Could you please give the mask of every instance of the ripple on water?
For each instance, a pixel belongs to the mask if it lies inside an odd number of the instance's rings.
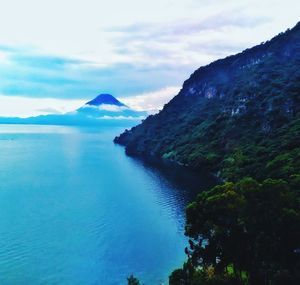
[[[174,175],[126,156],[123,149],[111,143],[113,138],[121,129],[85,129],[69,127],[37,126],[0,126],[0,284],[98,284],[113,285],[124,284],[128,275],[133,274],[138,275],[145,284],[159,284],[161,280],[166,280],[171,270],[182,264],[185,258],[183,250],[187,239],[183,236],[184,217],[184,207],[189,199],[188,194],[189,188],[177,183],[174,179]]]

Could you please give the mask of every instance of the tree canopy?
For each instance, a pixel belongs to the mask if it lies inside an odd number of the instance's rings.
[[[297,192],[299,188],[295,189],[292,187],[299,187],[299,177],[294,177],[294,182],[290,184],[283,180],[267,179],[260,183],[251,178],[245,178],[236,183],[229,182],[215,187],[209,191],[200,193],[195,201],[188,206],[186,212],[186,235],[190,238],[189,246],[186,250],[188,261],[183,268],[173,272],[170,278],[170,285],[183,284],[205,284],[214,278],[218,278],[224,282],[229,280],[238,284],[300,284],[300,200]],[[187,283],[175,283],[180,279]],[[282,279],[285,283],[277,283]]]

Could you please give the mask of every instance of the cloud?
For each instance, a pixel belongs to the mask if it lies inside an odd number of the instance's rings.
[[[178,39],[184,36],[197,34],[208,31],[222,31],[228,28],[242,28],[249,27],[253,28],[266,23],[270,21],[269,17],[255,16],[251,16],[235,9],[230,11],[223,11],[217,14],[211,15],[208,17],[203,17],[199,19],[190,19],[188,18],[166,23],[136,23],[131,25],[113,28],[108,31],[118,33],[123,39],[134,40],[149,39],[169,41],[173,41],[174,37]]]
[[[9,96],[20,96],[36,98],[79,99],[91,99],[100,93],[109,93],[115,96],[127,96],[162,88],[167,85],[174,85],[181,81],[193,71],[193,67],[190,66],[180,67],[173,65],[162,64],[158,66],[154,66],[136,63],[123,63],[113,64],[109,66],[98,65],[91,62],[60,57],[44,54],[36,54],[34,50],[26,49],[16,49],[5,47],[2,52],[0,47],[0,60],[2,63],[0,66],[0,93]]]
[[[57,56],[34,53],[32,51],[29,53],[25,53],[20,50],[18,52],[14,51],[11,56],[11,59],[16,62],[17,62],[22,65],[30,66],[33,68],[47,68],[62,69],[69,65],[76,64],[83,64],[88,62],[86,61]]]
[[[52,105],[38,98],[54,98],[66,103],[78,100],[86,101],[93,98],[100,93],[109,93],[117,97],[128,97],[132,104],[140,109],[157,110],[175,94],[170,86],[180,86],[183,82],[195,69],[212,61],[238,52],[268,39],[296,23],[299,17],[296,7],[298,2],[291,0],[282,1],[238,0],[196,0],[164,0],[142,1],[135,0],[121,1],[114,0],[107,2],[95,0],[78,1],[56,0],[43,2],[34,0],[22,1],[12,0],[6,2],[0,11],[0,94],[11,98],[26,98],[27,105],[16,109],[15,105],[10,105],[11,110],[3,109],[4,96],[0,100],[0,116],[9,113],[16,114],[17,109],[21,116],[38,114],[49,111],[61,113],[61,107],[57,108],[57,104]],[[37,104],[38,100],[45,105]]]
[[[81,64],[81,61],[60,57],[55,57],[51,55],[46,55],[36,54],[34,50],[11,48],[7,46],[0,46],[0,61],[5,64],[0,65],[0,74],[1,78],[0,87],[0,91],[3,95],[33,97],[49,97],[64,98],[64,91],[68,89],[72,89],[80,82],[67,71],[75,64]]]
[[[197,17],[179,18],[175,20],[166,22],[142,22],[120,27],[115,27],[109,30],[112,35],[112,39],[115,44],[115,51],[124,62],[131,60],[136,63],[153,66],[170,65],[185,66],[189,65],[195,68],[208,63],[221,57],[224,57],[242,50],[257,43],[257,37],[253,37],[252,32],[259,27],[269,23],[271,21],[270,17],[248,13],[246,9],[241,11],[240,8],[230,8],[211,12],[206,17],[204,12]],[[246,36],[244,31],[248,32],[252,29],[251,36]]]
[[[0,116],[5,117],[21,117],[23,118],[33,116],[51,114],[55,113],[58,114],[69,112],[74,110],[83,105],[85,101],[79,100],[68,100],[48,98],[32,98],[26,97],[10,96],[0,95]]]
[[[47,108],[42,108],[34,110],[34,111],[39,112],[44,115],[45,114],[60,114],[64,113],[64,112],[58,109],[49,107],[45,107]],[[65,107],[64,108],[65,110]]]
[[[106,104],[102,104],[98,106],[88,105],[84,105],[83,108],[88,109],[92,109],[108,111],[113,112],[120,112],[125,110],[129,108],[125,106],[121,106]]]
[[[150,113],[155,113],[157,112],[167,103],[175,96],[179,93],[181,87],[177,86],[173,86],[171,87],[167,87],[156,91],[145,93],[138,95],[127,97],[119,98],[120,100],[133,109],[140,111],[147,111]]]

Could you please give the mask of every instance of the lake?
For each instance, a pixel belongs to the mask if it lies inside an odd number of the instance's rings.
[[[126,278],[131,274],[138,276],[146,285],[154,285],[166,282],[171,271],[182,265],[185,259],[184,248],[187,243],[184,233],[184,208],[195,194],[195,181],[181,170],[157,166],[126,156],[123,148],[112,143],[114,136],[122,132],[123,128],[84,128],[57,126],[0,125],[0,284],[96,284],[107,285],[127,284]],[[204,178],[198,177],[200,189],[210,183]]]

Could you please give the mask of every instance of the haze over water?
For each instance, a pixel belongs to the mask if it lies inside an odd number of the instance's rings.
[[[190,196],[188,186],[174,181],[175,171],[166,173],[125,155],[123,148],[113,144],[112,139],[123,130],[119,128],[89,128],[41,126],[0,125],[0,284],[126,284],[126,278],[131,274],[138,276],[145,284],[154,285],[166,280],[171,271],[182,264],[185,258],[184,249],[186,242],[184,235],[184,209]]]

